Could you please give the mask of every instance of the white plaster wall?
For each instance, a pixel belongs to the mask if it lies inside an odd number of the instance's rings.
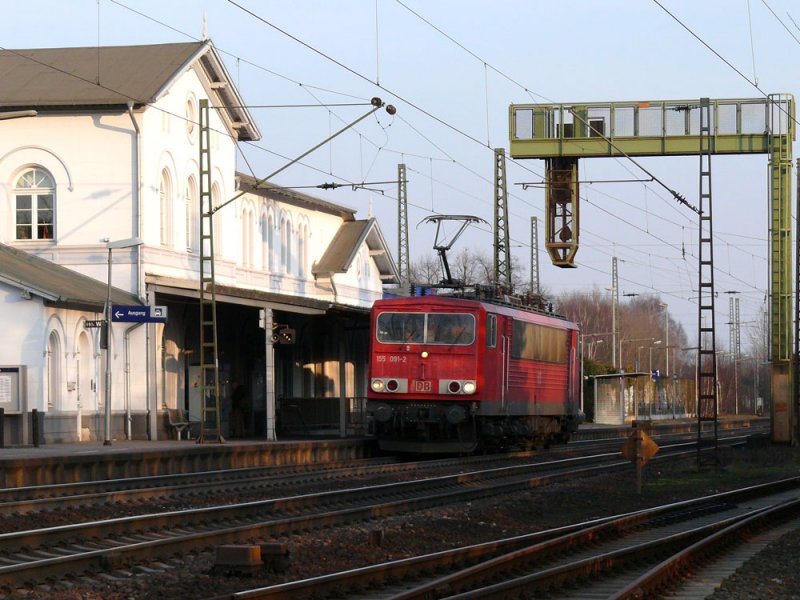
[[[101,404],[97,398],[103,394],[105,367],[104,353],[98,347],[98,329],[84,329],[85,321],[99,319],[102,315],[96,313],[45,307],[41,298],[31,294],[31,299],[24,299],[16,287],[0,283],[0,299],[4,339],[15,342],[0,344],[0,365],[25,365],[27,369],[27,384],[28,410],[35,408],[47,412],[47,353],[50,334],[55,331],[59,338],[61,353],[50,360],[59,360],[62,380],[58,385],[58,396],[53,410],[63,412],[77,411],[79,390],[82,397],[81,409],[85,412],[96,411]],[[145,410],[145,383],[142,375],[145,371],[145,345],[144,326],[130,333],[126,366],[126,355],[124,343],[125,330],[133,324],[116,323],[112,325],[111,339],[112,409],[116,412],[125,410],[126,384],[128,391],[132,410]],[[87,331],[90,341],[89,356],[81,356],[78,340],[82,331]],[[79,361],[87,361],[88,380],[81,381],[82,390],[77,387]],[[126,367],[132,375],[126,380]]]
[[[143,226],[141,236],[147,246],[144,257],[145,268],[148,273],[193,279],[197,279],[197,242],[195,238],[192,251],[187,250],[185,203],[187,183],[191,176],[199,193],[199,99],[207,97],[201,82],[193,68],[177,79],[168,92],[139,116],[142,133],[142,206]],[[216,109],[209,110],[211,174],[212,187],[218,190],[217,203],[223,203],[234,195],[234,184],[236,143],[229,134]],[[213,216],[219,223],[222,232],[215,241],[215,252],[221,261],[236,262],[238,255],[238,221],[234,202]],[[172,185],[170,236],[166,246],[160,242],[160,183],[163,168],[169,172]],[[192,215],[192,234],[196,238],[199,231],[199,217],[196,207]],[[195,198],[195,206],[200,198]]]
[[[237,203],[238,229],[233,232],[240,242],[237,251],[236,261],[237,269],[229,284],[332,301],[334,290],[326,281],[318,284],[312,274],[312,269],[326,251],[344,221],[339,216],[270,199],[246,194]],[[349,272],[335,275],[336,300],[343,303],[368,308],[374,301],[382,296],[382,283],[379,270],[369,253],[367,245],[363,244],[358,258],[351,266]],[[261,214],[273,215],[272,269],[268,260],[264,260],[261,246],[263,237],[260,225]],[[291,223],[291,247],[289,264],[284,268],[281,261],[281,223],[287,220]],[[298,262],[301,256],[299,243],[301,227],[306,227],[308,232],[305,264],[301,270]],[[244,258],[245,249],[241,240],[248,236],[253,242],[253,264],[247,268]],[[250,211],[254,216],[251,232],[247,236],[245,215]]]
[[[42,300],[34,296],[29,300],[22,298],[19,289],[0,282],[0,306],[2,306],[2,321],[4,343],[0,344],[0,365],[23,365],[27,367],[27,385],[28,410],[35,408],[43,410],[43,393],[41,385],[44,362],[42,339],[44,329],[45,311]]]
[[[13,187],[21,171],[29,166],[41,166],[48,170],[56,181],[55,235],[59,246],[97,245],[102,237],[123,238],[132,236],[131,173],[131,154],[133,146],[133,129],[127,114],[111,116],[68,115],[64,116],[41,116],[3,122],[0,157],[0,242],[14,241],[14,208]],[[21,242],[18,246],[35,245],[39,242]]]

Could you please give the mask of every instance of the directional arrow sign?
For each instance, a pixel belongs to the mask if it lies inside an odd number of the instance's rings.
[[[146,306],[112,305],[112,322],[132,322],[155,323],[167,323],[167,306]]]

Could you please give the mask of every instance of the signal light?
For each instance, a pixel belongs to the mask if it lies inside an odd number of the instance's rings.
[[[294,344],[296,332],[293,328],[286,327],[282,327],[273,331],[272,338],[272,343],[283,344]]]

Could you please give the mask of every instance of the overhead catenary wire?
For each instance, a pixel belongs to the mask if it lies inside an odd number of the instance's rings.
[[[426,160],[430,162],[432,167],[432,161],[435,160],[442,160],[446,162],[451,162],[444,159],[442,159],[431,157],[424,157],[425,159]],[[279,156],[279,154],[274,152],[271,150],[265,147],[259,147],[259,151],[260,150],[271,153],[276,156]],[[386,147],[382,149],[382,152],[386,152],[395,151],[387,147]],[[487,64],[484,68],[485,72],[487,68],[491,68],[491,66]],[[313,169],[315,167],[308,165],[303,165],[309,168]],[[368,143],[372,143],[372,141],[368,139],[366,139],[367,144]],[[458,162],[454,159],[453,158],[452,162],[456,163]],[[316,89],[320,89],[318,88],[313,88]],[[247,144],[250,145],[250,143]],[[396,151],[399,152],[401,151]]]
[[[628,160],[643,172],[647,174],[653,181],[662,187],[671,194],[676,201],[697,213],[698,209],[687,201],[683,195],[673,189],[647,169],[639,162],[625,152],[615,144],[613,140],[601,134],[601,138],[605,140],[615,151]],[[400,0],[395,0],[397,3],[434,29],[446,38],[464,50],[477,60],[484,64],[485,69],[491,65],[486,61],[447,34],[441,29],[423,17],[417,12],[412,10]],[[515,84],[527,91],[531,91],[524,86],[495,67],[490,67],[496,72]],[[535,94],[550,103],[555,102],[540,94]],[[582,121],[584,121],[579,115],[574,116]]]
[[[276,27],[270,23],[261,18],[256,15],[254,15],[254,17],[263,22],[274,28],[284,35],[287,35],[292,39],[314,51],[322,55],[326,58],[333,61],[333,62],[358,76],[367,81],[374,84],[375,82],[370,81],[369,78],[366,77],[357,73],[345,65],[344,65],[338,61],[324,54],[310,46],[301,40],[300,40],[294,36],[285,32],[281,29]],[[478,143],[482,145],[483,145],[480,141],[466,133],[455,127],[448,124],[449,127],[455,131],[456,131]],[[117,4],[125,8],[127,8],[138,14],[143,14],[128,7],[117,0],[111,0],[113,1]],[[523,168],[524,169],[532,172],[537,175],[541,176],[541,174],[528,168],[528,167],[517,162],[517,164]],[[487,179],[481,176],[473,170],[463,165],[461,165],[469,171],[485,180],[485,181],[489,181]],[[304,89],[313,96],[315,96],[306,88],[313,87],[315,88],[313,89],[322,89],[315,86],[305,86]],[[487,63],[486,62],[486,66],[493,69],[495,71],[499,73],[501,73],[501,72],[493,67]],[[151,20],[153,20],[160,23],[160,21],[158,21],[146,15],[141,15]],[[267,69],[263,69],[266,71],[271,73],[272,74],[276,74],[275,72]],[[243,8],[234,2],[231,2],[233,5],[238,7],[239,8]],[[275,153],[271,151],[267,150],[268,151],[278,156],[283,156],[278,153]],[[299,85],[303,85],[301,83],[289,78],[289,80],[298,83]],[[433,142],[424,136],[423,136],[429,143]],[[423,110],[422,112],[431,116],[433,116]],[[435,118],[440,122],[444,123],[445,122],[441,120],[437,118]],[[442,151],[442,149],[435,145],[433,146]],[[242,9],[249,13],[251,12],[246,9]],[[478,56],[473,53],[469,52],[474,56]],[[416,133],[420,133],[419,131],[415,129]],[[415,105],[411,104],[416,108],[419,108]],[[406,124],[410,125],[411,124],[406,121]],[[372,142],[367,137],[367,141]],[[503,74],[506,78],[511,79],[509,78]],[[459,46],[464,47],[460,45],[459,43]],[[185,34],[183,35],[187,35],[189,34]],[[255,63],[251,63],[249,64],[253,64]],[[259,65],[255,65],[253,66],[257,66]],[[175,30],[174,28],[171,29]],[[378,147],[377,144],[376,147]],[[193,36],[188,36],[191,37]],[[519,85],[521,84],[516,84]],[[381,88],[384,89],[386,88]],[[288,157],[283,157],[286,158]],[[306,166],[308,165],[303,165]],[[363,175],[362,178],[363,180]]]

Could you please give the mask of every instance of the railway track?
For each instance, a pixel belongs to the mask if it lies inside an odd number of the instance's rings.
[[[543,593],[549,598],[591,598],[628,599],[657,598],[664,593],[674,593],[676,597],[703,597],[713,591],[713,583],[730,573],[742,557],[730,558],[727,550],[741,554],[755,534],[771,530],[773,538],[800,524],[800,477],[746,488],[628,514],[386,563],[289,583],[234,593],[216,600],[263,600],[321,598],[413,600],[539,597]],[[720,563],[707,590],[695,596],[696,576],[713,561]],[[762,546],[749,549],[751,554]]]
[[[52,485],[0,489],[0,516],[20,516],[55,510],[73,510],[87,507],[108,506],[125,507],[126,512],[140,504],[157,502],[163,506],[169,503],[203,505],[211,501],[218,503],[221,492],[228,497],[273,495],[283,490],[299,493],[321,488],[350,487],[357,481],[363,481],[367,484],[399,477],[409,479],[443,475],[488,465],[529,464],[548,461],[565,456],[585,456],[613,450],[619,445],[617,441],[596,441],[576,449],[561,449],[549,452],[517,452],[509,454],[401,462],[392,457],[323,465],[295,465],[276,467],[256,467],[205,472]]]
[[[543,462],[566,456],[583,456],[619,450],[620,439],[588,440],[553,448],[546,452],[512,452],[506,454],[417,461],[398,461],[396,456],[320,465],[295,465],[265,466],[165,475],[0,489],[0,515],[18,520],[20,516],[56,510],[67,511],[95,507],[124,507],[125,513],[138,512],[157,501],[162,508],[187,504],[198,506],[218,501],[221,493],[233,497],[262,497],[266,494],[273,495],[281,490],[305,490],[310,493],[321,486],[327,488],[351,486],[354,481],[363,481],[367,484],[383,477],[424,477],[472,468],[478,465]],[[693,443],[692,433],[653,436],[659,443],[674,446],[680,442]],[[741,439],[754,433],[753,429],[727,431],[722,439]]]
[[[629,469],[630,465],[614,452],[597,456],[581,457],[538,463],[495,467],[409,481],[232,504],[133,516],[10,533],[0,535],[0,585],[12,587],[26,581],[84,572],[93,572],[228,543],[275,538],[284,534],[378,518],[450,503],[456,503],[543,485],[552,481]],[[666,460],[671,455],[694,455],[680,443],[675,450],[664,449],[661,460]]]

